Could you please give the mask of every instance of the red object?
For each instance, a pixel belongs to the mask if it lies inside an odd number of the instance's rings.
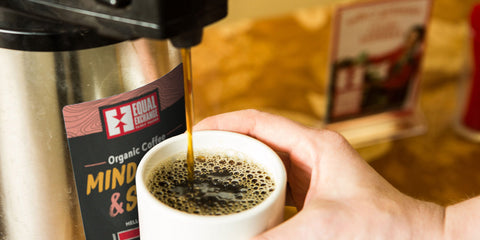
[[[468,100],[466,104],[466,107],[463,118],[463,124],[467,127],[474,130],[480,131],[480,3],[473,8],[471,15],[472,38],[473,60],[473,75],[471,80],[470,89]]]
[[[119,240],[127,240],[135,238],[138,238],[140,236],[139,229],[140,228],[136,228],[128,230],[118,233]]]

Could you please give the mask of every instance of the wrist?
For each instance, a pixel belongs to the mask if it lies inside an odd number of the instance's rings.
[[[412,239],[436,239],[440,240],[445,239],[444,234],[444,230],[445,216],[446,208],[437,204],[432,203],[418,200],[414,200],[414,207],[410,209],[412,214],[411,218],[412,234]]]
[[[464,239],[480,239],[480,232],[478,227],[480,224],[480,197],[476,197],[460,203],[453,205],[447,207],[445,213],[444,238],[445,240]]]

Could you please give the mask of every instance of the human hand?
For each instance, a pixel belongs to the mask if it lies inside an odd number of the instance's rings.
[[[295,206],[300,210],[295,216],[278,226],[258,236],[254,240],[279,239],[421,239],[442,239],[444,208],[434,204],[414,199],[403,194],[392,186],[364,161],[342,136],[332,131],[307,128],[285,118],[253,110],[244,110],[215,116],[203,120],[195,126],[195,130],[211,129],[232,131],[252,136],[268,145],[282,157],[286,168],[291,197]]]

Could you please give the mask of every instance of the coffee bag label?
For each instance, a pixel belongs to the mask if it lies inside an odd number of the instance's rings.
[[[68,106],[64,107],[63,112],[70,152],[86,238],[103,240],[108,239],[118,240],[139,239],[139,230],[135,178],[136,169],[143,155],[154,146],[167,138],[183,133],[186,129],[185,120],[183,78],[182,66],[180,64],[172,71],[156,81],[135,90],[103,99]]]

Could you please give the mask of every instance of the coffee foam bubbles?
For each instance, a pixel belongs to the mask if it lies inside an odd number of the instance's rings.
[[[152,194],[158,199],[169,206],[185,212],[203,215],[225,215],[243,211],[251,208],[265,200],[276,187],[273,180],[266,170],[249,160],[231,154],[207,153],[203,153],[196,153],[194,171],[194,178],[193,182],[188,182],[187,177],[186,156],[183,154],[173,157],[169,161],[165,161],[153,170],[148,179],[147,187]]]

